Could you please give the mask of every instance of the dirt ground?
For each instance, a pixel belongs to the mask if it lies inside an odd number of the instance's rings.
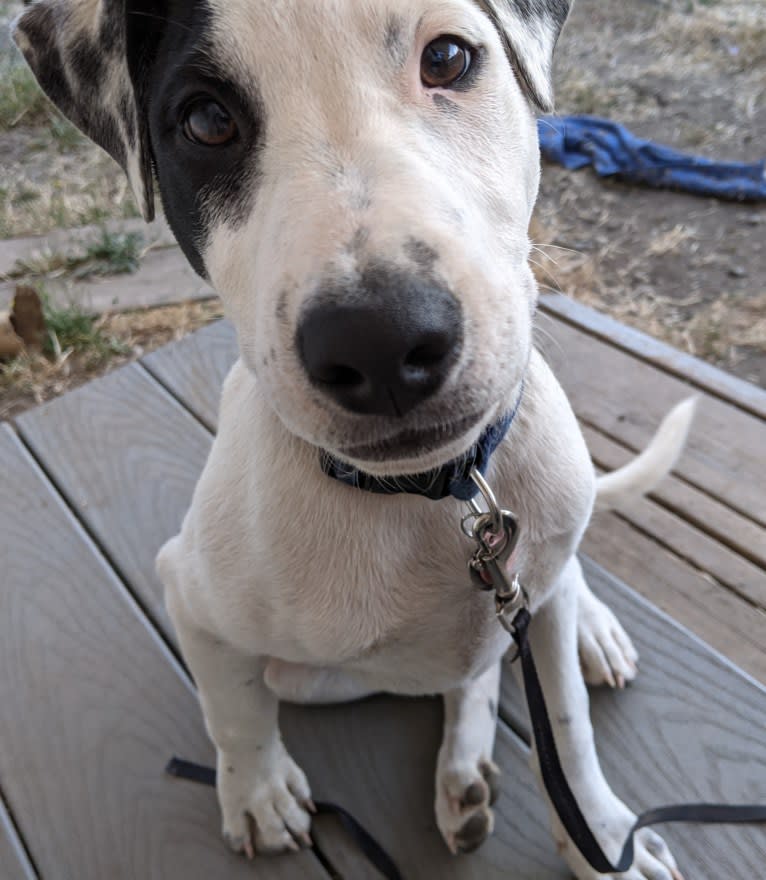
[[[537,255],[548,284],[695,355],[766,387],[766,204],[748,205],[623,185],[597,178],[590,170],[571,172],[546,164],[538,210],[538,237],[557,246]],[[766,0],[689,2],[685,0],[576,0],[572,16],[560,43],[556,66],[557,112],[600,114],[624,123],[640,135],[714,159],[753,162],[766,157]]]
[[[541,247],[535,254],[540,281],[766,388],[766,206],[732,203],[634,187],[597,179],[589,170],[573,172],[545,165],[534,237]],[[637,133],[711,158],[756,161],[766,154],[766,0],[579,0],[561,42],[556,67],[558,113],[595,113],[623,122]],[[0,238],[24,235],[116,217],[136,216],[135,207],[118,167],[50,109],[26,81],[3,26],[22,5],[18,0],[0,0]]]

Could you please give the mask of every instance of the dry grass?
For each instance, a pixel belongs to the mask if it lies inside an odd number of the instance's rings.
[[[614,318],[705,360],[733,368],[743,357],[743,348],[766,354],[766,293],[749,297],[725,294],[707,302],[696,296],[685,298],[662,296],[647,285],[635,287],[630,280],[644,259],[643,253],[625,264],[620,277],[611,277],[608,285],[599,271],[597,259],[581,252],[551,244],[557,237],[554,230],[534,219],[530,233],[534,246],[532,260],[534,271],[541,289],[561,293],[608,314]],[[656,236],[649,249],[649,255],[671,255],[693,234],[687,229],[678,225],[667,233]]]
[[[219,299],[101,316],[84,328],[86,335],[81,343],[69,345],[59,343],[50,355],[24,355],[6,364],[0,364],[0,420],[9,418],[35,405],[42,403],[116,367],[134,360],[166,343],[176,340],[223,316]]]

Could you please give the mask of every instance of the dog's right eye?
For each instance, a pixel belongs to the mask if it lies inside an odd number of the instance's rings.
[[[186,109],[183,120],[183,130],[186,137],[194,143],[213,147],[226,145],[233,141],[239,133],[237,125],[233,118],[223,106],[214,100],[207,98],[202,98],[191,103]]]

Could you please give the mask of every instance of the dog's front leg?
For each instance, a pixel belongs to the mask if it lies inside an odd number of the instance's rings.
[[[255,851],[273,853],[312,845],[308,834],[311,822],[310,812],[313,808],[306,776],[288,754],[282,742],[278,727],[278,700],[263,682],[264,659],[243,655],[197,627],[186,614],[182,603],[170,588],[165,598],[180,641],[183,655],[196,682],[208,732],[217,749],[217,790],[223,816],[223,834],[232,848],[253,858]]]
[[[535,614],[529,631],[530,641],[564,773],[586,820],[607,856],[614,861],[618,857],[636,816],[614,795],[603,774],[597,757],[589,710],[588,694],[578,660],[577,617],[578,593],[582,587],[582,570],[573,557],[566,566],[550,599]],[[663,840],[651,830],[645,828],[636,836],[636,854],[632,870],[619,876],[624,880],[670,880],[679,878],[674,860]],[[555,812],[549,803],[555,837],[560,851],[579,880],[593,880],[601,876],[591,869],[569,838]],[[539,777],[536,756],[532,758]]]
[[[492,831],[494,822],[491,806],[498,795],[499,770],[492,760],[496,728],[500,677],[500,664],[496,663],[480,677],[461,687],[444,694],[444,735],[438,758],[436,780],[436,815],[438,827],[453,854],[475,851]]]

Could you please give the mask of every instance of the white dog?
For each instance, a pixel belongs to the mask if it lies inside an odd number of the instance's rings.
[[[438,482],[452,462],[468,463],[489,428],[515,410],[511,429],[488,463],[487,479],[522,525],[513,567],[527,589],[534,619],[530,636],[567,778],[606,853],[615,859],[634,818],[606,783],[596,756],[581,665],[590,681],[621,685],[635,675],[636,652],[614,616],[588,589],[575,554],[597,495],[593,467],[573,413],[557,381],[532,343],[537,288],[528,264],[528,227],[538,188],[539,159],[534,108],[551,109],[551,56],[570,4],[562,0],[39,0],[17,22],[17,41],[50,98],[124,166],[146,217],[153,213],[153,181],[158,180],[167,217],[192,265],[218,289],[238,332],[241,356],[225,385],[218,436],[180,535],[163,547],[157,563],[185,658],[196,680],[208,729],[217,749],[224,832],[236,850],[273,852],[308,844],[311,802],[308,781],[282,745],[277,724],[278,700],[342,701],[377,692],[444,695],[445,728],[436,777],[436,821],[452,852],[470,852],[491,832],[499,771],[492,761],[501,661],[510,639],[496,621],[491,595],[471,587],[466,565],[472,547],[456,531],[465,510],[457,499],[367,493],[326,475],[334,468],[382,487],[426,472],[426,488]],[[671,466],[692,416],[688,405],[677,411],[644,458],[600,486],[604,504],[647,487]],[[679,875],[665,843],[651,831],[641,831],[629,880],[668,880]],[[553,828],[560,850],[580,880],[595,878],[554,815]]]

